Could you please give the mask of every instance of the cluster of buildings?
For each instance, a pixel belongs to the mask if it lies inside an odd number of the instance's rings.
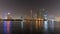
[[[24,18],[18,19],[13,19],[10,13],[8,13],[5,19],[7,20],[11,20],[16,22],[17,21],[24,21],[20,23],[22,24],[21,25],[23,28],[25,24],[26,29],[32,30],[31,29],[31,28],[36,29],[41,29],[39,28],[43,27],[44,24],[43,24],[46,19],[47,21],[47,11],[43,9],[40,9],[40,10],[36,12],[36,18],[33,17],[32,10],[31,13],[31,17],[26,17],[23,19]],[[2,19],[1,18],[1,20],[2,20]]]
[[[25,25],[29,28],[31,27],[27,26],[28,25],[32,24],[32,26],[33,24],[35,28],[38,29],[42,28],[44,25],[44,21],[47,20],[47,11],[43,9],[41,9],[35,13],[38,13],[36,14],[36,18],[33,17],[32,12],[31,10],[31,17],[26,17],[24,20],[24,22],[27,24]]]

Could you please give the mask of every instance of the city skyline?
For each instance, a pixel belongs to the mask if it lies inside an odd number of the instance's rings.
[[[36,15],[36,13],[39,9],[46,8],[44,9],[48,10],[48,14],[49,16],[52,15],[56,16],[60,16],[60,1],[59,3],[60,0],[0,0],[0,17],[3,17],[4,18],[9,11],[12,15],[13,16],[17,18],[18,15],[18,17],[28,15],[26,16],[30,15],[30,10],[32,10],[34,15],[35,13]],[[57,13],[58,13],[58,14],[57,15]]]

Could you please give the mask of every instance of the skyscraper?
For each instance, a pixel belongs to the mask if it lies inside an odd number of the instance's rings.
[[[37,18],[44,18],[45,9],[39,9],[41,10],[37,11]]]
[[[10,13],[7,14],[7,19],[12,19],[12,17]]]

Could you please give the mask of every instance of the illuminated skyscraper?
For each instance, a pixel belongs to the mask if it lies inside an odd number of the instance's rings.
[[[48,11],[45,11],[44,15],[44,19],[47,20],[48,20]]]
[[[37,18],[44,18],[45,9],[39,9],[41,10],[37,11]]]
[[[12,17],[10,13],[7,14],[7,19],[12,19]]]

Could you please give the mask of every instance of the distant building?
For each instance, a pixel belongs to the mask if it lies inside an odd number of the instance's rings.
[[[55,17],[55,21],[60,21],[60,15],[59,17]]]
[[[12,19],[12,17],[10,13],[7,14],[7,19]]]
[[[39,9],[41,10],[37,11],[37,18],[40,18],[44,19],[44,13],[45,13],[44,9]]]

